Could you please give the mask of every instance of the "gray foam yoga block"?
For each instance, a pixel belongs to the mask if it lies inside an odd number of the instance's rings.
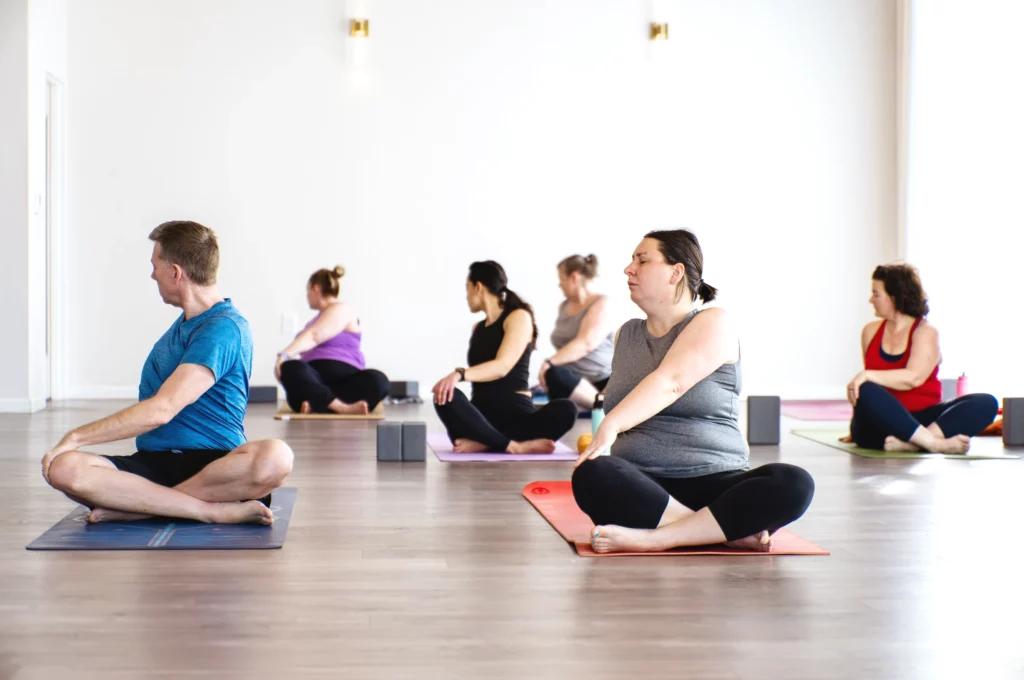
[[[749,444],[758,445],[777,445],[780,441],[780,423],[781,399],[777,396],[749,396],[747,400],[747,440]]]
[[[391,381],[389,385],[389,396],[393,398],[405,398],[418,396],[419,390],[417,381]]]
[[[400,423],[392,422],[382,422],[377,424],[377,461],[397,462],[402,460],[402,427]]]
[[[403,461],[422,462],[426,460],[426,450],[427,446],[426,442],[427,430],[425,422],[404,422],[402,425],[402,440],[401,455]]]
[[[250,386],[248,398],[248,403],[276,403],[278,400],[278,393],[277,386]]]
[[[1004,446],[1024,446],[1024,398],[1003,398],[1003,440]]]
[[[940,379],[942,393],[941,398],[944,402],[952,400],[956,398],[957,382],[959,381],[955,378],[951,379]]]

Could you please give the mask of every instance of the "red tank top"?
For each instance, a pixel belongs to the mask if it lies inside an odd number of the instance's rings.
[[[942,387],[938,377],[938,364],[922,385],[910,390],[899,390],[887,389],[907,410],[912,412],[921,410],[940,403],[942,399]],[[882,339],[886,323],[884,320],[867,348],[864,359],[865,369],[871,371],[880,371],[902,369],[907,367],[912,347],[913,335],[922,319],[918,318],[911,328],[906,349],[894,362],[882,357]]]

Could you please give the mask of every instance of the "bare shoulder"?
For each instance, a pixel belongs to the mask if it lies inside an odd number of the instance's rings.
[[[323,316],[328,317],[337,317],[351,312],[352,308],[348,303],[339,301],[327,306],[322,313]]]
[[[694,317],[687,327],[702,328],[724,328],[732,325],[732,317],[724,308],[718,307],[713,307],[702,310]]]
[[[915,339],[938,338],[938,333],[937,328],[931,324],[926,320],[922,319],[915,330],[914,335]]]
[[[862,331],[862,337],[870,335],[874,335],[878,330],[883,322],[882,320],[874,320],[865,325]]]
[[[684,344],[695,341],[704,342],[714,337],[716,342],[731,342],[737,339],[737,332],[734,327],[733,318],[724,308],[713,307],[700,311],[682,331],[676,341]]]
[[[503,327],[518,326],[524,324],[529,324],[531,320],[530,315],[525,309],[516,309],[507,316]]]

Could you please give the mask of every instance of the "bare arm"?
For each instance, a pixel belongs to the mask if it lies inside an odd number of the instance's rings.
[[[918,326],[913,335],[908,363],[906,368],[900,369],[877,371],[865,371],[865,379],[891,389],[903,391],[913,389],[923,384],[932,373],[939,362],[940,355],[937,330],[929,324],[923,323]]]
[[[356,318],[356,312],[351,306],[345,303],[335,303],[326,308],[312,325],[298,334],[295,339],[282,351],[289,355],[294,356],[310,350],[344,331]]]
[[[578,333],[576,337],[560,349],[548,359],[549,364],[557,366],[572,363],[584,357],[598,347],[612,330],[607,298],[603,296],[592,303],[584,316]]]
[[[507,317],[504,323],[505,334],[496,356],[493,360],[466,369],[465,380],[472,382],[489,382],[505,377],[522,355],[531,341],[533,330],[531,318],[528,312],[524,310],[516,310]]]
[[[867,324],[862,330],[861,340],[862,350],[862,357],[866,354],[871,341],[881,325],[882,321],[874,321]]]
[[[105,418],[74,429],[66,435],[54,450],[59,453],[85,446],[100,444],[134,437],[150,431],[169,422],[184,408],[195,401],[216,383],[214,374],[208,367],[197,364],[181,364],[163,384],[155,395]]]
[[[657,369],[641,381],[603,420],[616,433],[624,432],[652,417],[677,400],[691,388],[723,365],[738,360],[738,337],[729,317],[722,308],[710,308],[697,315],[680,334]]]

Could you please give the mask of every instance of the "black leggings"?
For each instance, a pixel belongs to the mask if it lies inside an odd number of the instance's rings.
[[[445,427],[452,442],[462,437],[486,445],[489,451],[505,453],[511,441],[525,441],[533,439],[546,439],[557,440],[572,428],[577,418],[577,409],[574,403],[565,399],[554,400],[538,409],[534,407],[531,398],[517,393],[511,393],[507,399],[471,402],[461,390],[455,390],[454,399],[443,405],[435,405],[436,412]]]
[[[348,405],[360,401],[366,401],[371,412],[386,397],[389,387],[389,379],[379,370],[360,370],[344,362],[327,359],[309,361],[308,363],[298,360],[285,361],[281,366],[281,382],[286,394],[287,401],[292,411],[299,412],[304,401],[308,401],[314,413],[330,413],[329,404],[336,398]]]
[[[545,374],[545,381],[550,399],[563,399],[569,397],[584,378],[567,366],[551,366]],[[589,381],[599,392],[607,386],[608,378],[595,382]]]
[[[644,529],[656,529],[667,507],[670,496],[695,512],[707,506],[729,542],[765,531],[772,533],[801,517],[811,503],[815,486],[812,477],[803,469],[789,464],[773,463],[745,471],[731,471],[690,478],[662,478],[644,473],[631,463],[615,456],[604,456],[582,463],[572,476],[572,487],[577,504],[596,525],[614,525]]]
[[[938,425],[944,436],[948,438],[958,435],[975,436],[992,423],[998,410],[998,402],[994,396],[987,394],[971,394],[915,412],[910,412],[884,387],[872,382],[866,382],[861,385],[850,428],[851,435],[855,443],[862,448],[882,449],[887,436],[894,436],[907,443],[919,426]]]

